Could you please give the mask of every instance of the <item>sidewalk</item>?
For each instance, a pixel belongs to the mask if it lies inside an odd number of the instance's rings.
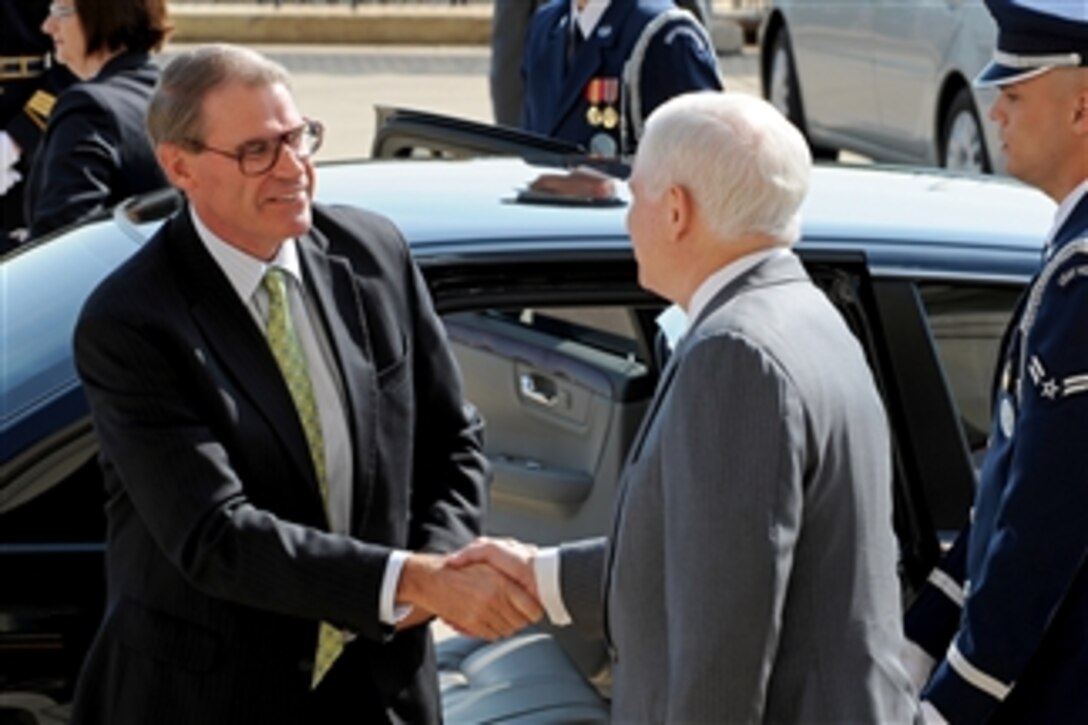
[[[489,45],[491,27],[491,5],[360,5],[353,9],[348,4],[324,5],[285,5],[278,7],[252,3],[176,3],[169,9],[176,28],[172,40],[181,43],[226,42],[253,44],[452,45]],[[719,54],[738,53],[744,42],[741,24],[749,28],[759,15],[754,11],[732,11],[718,3],[711,31]]]

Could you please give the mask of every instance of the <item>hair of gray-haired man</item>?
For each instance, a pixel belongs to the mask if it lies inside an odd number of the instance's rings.
[[[202,137],[204,131],[202,112],[204,98],[213,90],[224,85],[236,83],[251,87],[281,84],[290,89],[290,77],[282,65],[248,48],[226,44],[213,44],[198,47],[179,54],[168,63],[163,72],[150,101],[147,113],[146,126],[153,145],[168,143],[184,145]]]
[[[704,221],[717,237],[727,241],[755,233],[765,235],[778,245],[791,246],[800,236],[800,207],[807,193],[812,162],[811,153],[801,133],[777,110],[764,100],[745,94],[705,91],[679,95],[656,108],[649,118],[635,160],[636,167],[642,163],[653,172],[647,175],[649,193],[659,194],[675,184],[687,189]]]

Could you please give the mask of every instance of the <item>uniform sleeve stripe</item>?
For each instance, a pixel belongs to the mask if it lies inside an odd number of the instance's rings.
[[[954,641],[947,652],[947,660],[952,669],[969,684],[1002,702],[1007,697],[1012,688],[995,678],[978,669],[963,656],[958,649]]]
[[[928,577],[928,582],[944,594],[958,606],[962,608],[964,603],[965,597],[962,587],[950,576],[945,572],[935,567],[930,573]]]

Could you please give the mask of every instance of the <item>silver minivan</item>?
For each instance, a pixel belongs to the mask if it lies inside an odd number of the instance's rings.
[[[807,136],[817,157],[832,158],[843,149],[878,161],[942,166],[946,168],[1000,172],[1005,168],[995,126],[986,116],[996,91],[974,89],[970,82],[991,58],[996,38],[996,26],[981,0],[772,0],[760,30],[760,71],[764,96],[786,114]]]

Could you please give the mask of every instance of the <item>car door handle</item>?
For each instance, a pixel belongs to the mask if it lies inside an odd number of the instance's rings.
[[[545,407],[552,408],[556,406],[559,401],[559,390],[555,382],[545,377],[531,373],[521,373],[519,377],[519,388],[522,396],[532,402]]]

